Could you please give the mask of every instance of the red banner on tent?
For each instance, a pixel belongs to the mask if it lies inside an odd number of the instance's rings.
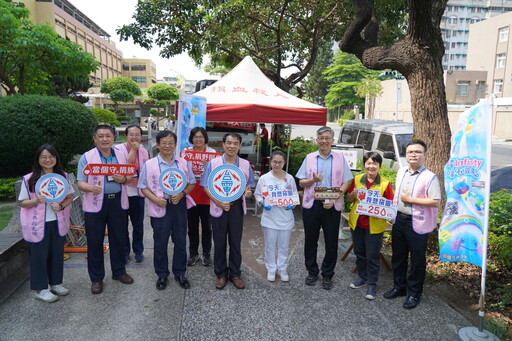
[[[83,173],[88,176],[91,175],[99,175],[108,176],[117,174],[118,175],[130,176],[136,174],[136,165],[130,164],[89,164],[84,168]]]

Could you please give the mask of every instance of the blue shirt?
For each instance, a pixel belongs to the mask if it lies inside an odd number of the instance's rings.
[[[170,168],[179,168],[177,160],[173,157],[169,163],[162,159],[161,155],[157,155],[156,157],[158,161],[159,169],[160,167],[160,173]],[[140,175],[137,187],[141,189],[148,188],[147,184],[146,165],[147,161],[143,167]],[[187,180],[187,184],[195,184],[196,182],[195,177],[192,170],[191,163],[186,160],[187,166],[187,171],[186,176]]]
[[[332,168],[333,152],[331,151],[329,155],[325,158],[320,155],[318,151],[314,153],[316,153],[317,165],[317,173],[323,175],[323,180],[320,182],[315,184],[315,187],[332,187]],[[346,161],[343,157],[344,167],[344,172],[342,180],[342,183],[345,183],[354,178]],[[299,179],[307,179],[306,172],[306,166],[307,158],[305,158],[299,170],[295,176]]]
[[[104,176],[103,183],[105,184],[104,189],[105,190],[104,194],[108,194],[119,193],[121,190],[121,184],[119,184],[113,180],[108,181],[108,176]],[[83,154],[80,159],[78,164],[77,177],[77,181],[88,181],[88,176],[83,173],[84,169],[88,163],[86,159],[85,154]],[[113,149],[111,149],[111,154],[109,158],[106,158],[98,148],[98,152],[100,155],[101,162],[105,164],[118,164],[118,162]]]
[[[208,178],[212,170],[211,161],[206,165],[206,166],[203,173],[202,178],[201,176],[200,186],[204,187],[208,187]],[[247,181],[246,185],[250,185],[252,187],[256,186],[255,185],[254,176],[254,171],[253,173],[252,167],[249,167],[249,177]],[[239,167],[239,157],[237,156],[234,166]],[[223,164],[227,163],[225,161],[225,155],[222,155],[223,163]]]

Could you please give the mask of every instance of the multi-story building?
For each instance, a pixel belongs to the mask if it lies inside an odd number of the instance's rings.
[[[443,38],[445,45],[445,54],[442,61],[444,70],[465,70],[468,52],[468,44],[470,25],[483,21],[507,12],[512,11],[512,0],[449,0],[443,17],[441,21],[441,29]]]
[[[476,70],[483,70],[487,71],[487,96],[492,94],[496,97],[512,97],[512,31],[512,11],[479,23],[472,26],[469,38],[467,67]]]
[[[140,88],[145,89],[156,83],[156,66],[154,62],[149,59],[123,59],[123,76],[130,78],[135,81]]]
[[[110,35],[90,19],[67,0],[17,0],[25,4],[31,14],[29,19],[36,24],[41,24],[46,23],[50,24],[59,35],[72,41],[80,45],[84,50],[93,55],[100,64],[100,68],[94,73],[90,75],[90,82],[94,85],[99,85],[106,79],[123,75],[122,62],[123,55],[121,51],[117,49],[113,41],[110,40]]]

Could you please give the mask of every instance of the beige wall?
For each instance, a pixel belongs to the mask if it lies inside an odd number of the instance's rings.
[[[123,59],[123,76],[128,77],[136,81],[140,88],[145,89],[156,83],[156,66],[154,62],[149,59]],[[141,66],[145,66],[145,70],[133,70],[133,66]]]
[[[34,0],[18,0],[24,3],[31,13],[30,19],[36,24],[49,23],[59,35],[72,41],[80,45],[87,52],[93,55],[100,64],[99,69],[90,75],[90,80],[94,85],[98,85],[106,79],[122,75],[122,52],[116,48],[114,43],[109,40],[109,35],[100,28],[66,0],[60,0],[88,22],[95,26],[96,32],[87,27],[65,11],[51,2],[37,2]],[[99,32],[102,36],[98,35]]]
[[[486,96],[493,94],[497,97],[512,97],[512,11],[495,17],[482,22],[471,25],[469,37],[467,67],[469,69],[487,71],[487,82],[488,86]],[[499,40],[499,29],[508,27],[508,40],[501,42]],[[503,92],[494,92],[494,86],[495,80],[503,80]],[[503,67],[497,67],[497,58],[498,54],[505,54],[505,62]]]

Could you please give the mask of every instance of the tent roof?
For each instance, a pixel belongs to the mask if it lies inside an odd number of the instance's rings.
[[[327,109],[293,96],[274,85],[263,73],[254,62],[251,57],[247,56],[232,70],[217,82],[193,95],[206,97],[207,107],[207,121],[239,122],[292,124],[313,125],[325,125]]]

